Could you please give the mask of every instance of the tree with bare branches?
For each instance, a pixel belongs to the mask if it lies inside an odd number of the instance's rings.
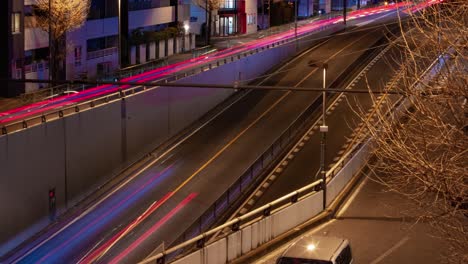
[[[37,24],[40,28],[49,33],[50,42],[50,53],[51,57],[49,61],[49,68],[52,80],[58,80],[64,73],[65,68],[64,64],[66,53],[66,33],[82,26],[86,21],[89,11],[91,0],[69,0],[65,1],[61,0],[37,0],[36,4],[34,7],[34,12]]]
[[[373,163],[374,177],[390,189],[407,197],[417,205],[419,219],[429,222],[434,229],[433,235],[439,236],[451,245],[451,255],[444,259],[451,263],[468,263],[468,98],[468,0],[454,0],[433,5],[413,14],[408,18],[400,20],[403,37],[393,44],[398,46],[402,52],[403,62],[399,64],[399,77],[397,83],[389,88],[402,94],[401,98],[408,106],[401,111],[394,111],[374,97],[374,119],[361,119],[373,139],[375,147],[374,152],[377,162]],[[414,30],[407,31],[408,26]]]

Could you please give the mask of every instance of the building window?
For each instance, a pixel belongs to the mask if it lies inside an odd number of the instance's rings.
[[[20,33],[20,24],[21,16],[19,12],[14,12],[16,13],[12,13],[11,17],[12,19],[11,23],[12,29],[12,33]]]
[[[249,25],[256,24],[256,14],[248,14],[247,17],[247,24]]]
[[[92,0],[91,3],[90,9],[88,15],[88,20],[96,19],[100,19],[119,16],[118,15],[118,1],[114,0]]]
[[[99,37],[101,38],[88,39],[87,42],[87,52],[91,52],[99,50],[106,49],[119,46],[118,45],[118,35],[111,35],[113,36]]]
[[[233,0],[225,0],[220,2],[220,8],[231,9],[235,8],[235,1]]]
[[[75,46],[74,51],[75,62],[75,66],[81,66],[82,52],[82,46]]]

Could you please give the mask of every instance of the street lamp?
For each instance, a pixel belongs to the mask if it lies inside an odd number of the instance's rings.
[[[326,124],[326,76],[328,65],[327,63],[315,63],[311,61],[307,64],[311,67],[317,67],[322,68],[323,72],[323,77],[322,108],[322,125],[320,126],[321,138],[321,149],[320,170],[322,182],[323,198],[323,208],[326,209],[326,166],[325,162],[326,142],[326,134],[328,131],[328,127]]]
[[[183,44],[183,48],[185,52],[186,46],[185,48],[186,44],[186,36],[189,31],[189,24],[186,23],[185,22],[183,27],[184,29]],[[190,46],[189,49],[190,51]]]

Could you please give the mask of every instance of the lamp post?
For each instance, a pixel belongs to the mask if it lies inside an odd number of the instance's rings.
[[[309,62],[308,65],[311,67],[318,67],[322,68],[323,80],[322,86],[323,90],[322,95],[322,124],[320,127],[321,137],[321,141],[320,145],[321,147],[320,170],[321,177],[322,181],[323,201],[323,208],[326,209],[326,165],[325,161],[326,145],[326,135],[328,131],[328,127],[326,124],[326,77],[328,65],[327,63],[318,64],[320,63]]]
[[[326,166],[325,162],[326,140],[326,134],[328,131],[328,127],[326,124],[326,90],[325,92],[326,86],[326,74],[328,66],[325,62],[322,66],[323,66],[323,87],[324,91],[322,93],[322,116],[323,120],[322,121],[322,125],[320,126],[321,138],[321,171],[322,181],[323,189],[322,187],[324,197],[323,202],[323,207],[325,210],[326,206]]]
[[[183,48],[185,52],[186,46],[185,48],[186,44],[186,36],[189,31],[189,24],[185,23],[183,27],[184,27],[183,45]],[[190,46],[189,49],[190,51]]]

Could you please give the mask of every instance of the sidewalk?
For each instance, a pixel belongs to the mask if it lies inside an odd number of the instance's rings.
[[[0,117],[2,114],[2,112],[19,107],[23,105],[24,105],[23,102],[20,97],[10,98],[6,98],[0,97]]]

